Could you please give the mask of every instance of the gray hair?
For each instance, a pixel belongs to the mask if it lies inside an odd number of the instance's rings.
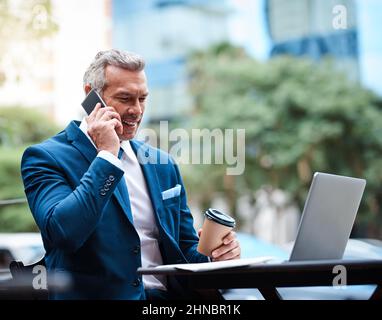
[[[89,83],[93,89],[102,94],[104,88],[106,84],[105,74],[105,70],[106,66],[111,65],[129,70],[129,71],[138,72],[143,70],[145,66],[145,62],[142,57],[134,53],[122,51],[115,49],[103,51],[98,52],[93,61],[88,68],[85,73],[83,78],[83,82],[84,86]]]

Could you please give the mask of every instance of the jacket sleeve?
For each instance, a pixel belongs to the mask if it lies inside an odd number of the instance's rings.
[[[31,211],[46,243],[50,247],[58,247],[69,252],[73,252],[80,248],[92,233],[103,214],[104,209],[120,180],[123,176],[123,171],[100,157],[95,158],[81,179],[79,185],[75,188],[69,185],[65,172],[52,154],[41,146],[32,146],[25,151],[22,159],[21,170],[25,191]]]
[[[189,208],[187,204],[187,198],[185,188],[179,170],[178,165],[174,164],[177,176],[178,182],[181,186],[180,203],[180,222],[179,241],[179,245],[182,251],[188,262],[193,263],[206,262],[210,261],[208,257],[201,254],[197,251],[197,247],[199,239],[193,225],[193,218]]]

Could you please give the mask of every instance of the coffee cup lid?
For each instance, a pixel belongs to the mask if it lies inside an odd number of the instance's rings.
[[[216,222],[229,227],[235,227],[235,220],[231,217],[226,214],[219,211],[215,209],[209,208],[205,213],[206,218],[208,219]]]

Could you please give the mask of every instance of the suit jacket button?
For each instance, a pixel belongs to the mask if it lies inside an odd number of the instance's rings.
[[[101,190],[100,193],[101,196],[105,196],[106,194],[105,190]]]
[[[113,182],[115,179],[116,178],[112,175],[108,175],[110,176],[108,178],[110,182]]]
[[[132,286],[137,287],[140,285],[140,281],[141,280],[137,279],[133,281]]]
[[[109,191],[110,190],[109,187],[105,186],[104,189],[104,191]]]
[[[111,180],[107,180],[105,184],[106,187],[109,187],[113,184],[109,181]]]
[[[140,246],[138,245],[134,247],[133,252],[134,254],[138,254],[140,251]]]

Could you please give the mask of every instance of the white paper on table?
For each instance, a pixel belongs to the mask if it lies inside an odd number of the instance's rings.
[[[176,269],[189,271],[196,272],[209,271],[216,270],[229,269],[239,267],[258,265],[266,262],[275,259],[275,257],[269,256],[264,256],[262,257],[248,258],[224,261],[212,262],[200,263],[180,264],[164,265],[153,268],[155,270],[161,270],[163,271]]]

